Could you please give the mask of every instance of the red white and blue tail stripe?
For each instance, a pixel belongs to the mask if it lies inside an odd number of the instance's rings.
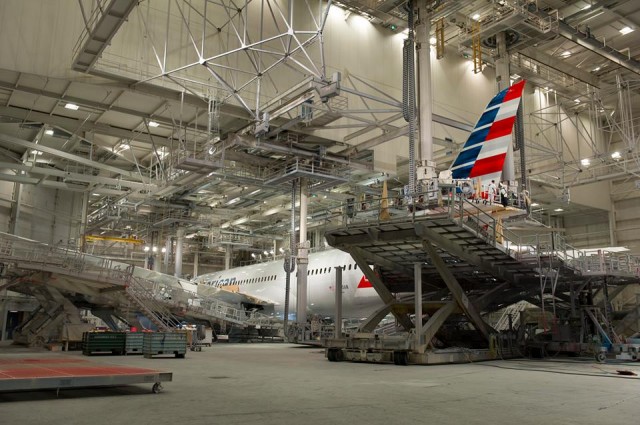
[[[485,181],[494,180],[499,182],[508,147],[511,142],[511,134],[525,83],[523,80],[497,94],[489,103],[451,167],[453,179],[472,179],[481,178]]]

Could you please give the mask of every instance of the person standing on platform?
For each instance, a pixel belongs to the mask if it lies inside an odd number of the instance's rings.
[[[506,187],[503,183],[500,183],[499,191],[500,197],[500,201],[503,207],[506,207],[508,204],[507,188]]]
[[[488,198],[489,204],[491,204],[495,202],[497,192],[496,189],[495,181],[491,179],[491,183],[488,186]]]

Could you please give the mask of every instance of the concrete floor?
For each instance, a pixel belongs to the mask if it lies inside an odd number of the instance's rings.
[[[134,425],[187,424],[258,424],[262,425],[313,424],[486,424],[636,424],[640,417],[640,379],[615,376],[615,369],[633,370],[640,375],[640,363],[611,364],[599,365],[590,360],[580,361],[559,358],[545,361],[517,360],[441,366],[404,366],[327,362],[321,349],[279,344],[218,344],[201,352],[188,352],[187,359],[98,356],[90,357],[95,362],[163,369],[174,373],[174,381],[165,384],[163,393],[152,395],[149,384],[103,389],[63,390],[56,399],[55,391],[12,393],[0,393],[0,423],[15,425],[47,424],[82,425],[130,424]],[[1,346],[0,357],[81,356],[79,352],[55,353]]]

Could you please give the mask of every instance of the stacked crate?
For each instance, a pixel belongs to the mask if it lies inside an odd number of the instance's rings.
[[[155,355],[168,354],[172,354],[179,358],[184,358],[187,350],[187,336],[186,332],[155,332],[151,333],[144,333],[143,340],[143,354],[145,358],[150,358]]]
[[[126,332],[125,354],[142,354],[143,350],[143,340],[144,332]]]

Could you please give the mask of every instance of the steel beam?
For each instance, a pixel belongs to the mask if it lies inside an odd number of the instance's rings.
[[[472,322],[478,331],[489,341],[491,330],[490,326],[486,324],[473,304],[467,297],[463,290],[446,264],[438,254],[435,248],[428,239],[423,239],[423,247],[430,257],[434,266],[451,292],[458,305],[460,306],[467,316]]]
[[[77,71],[85,72],[92,68],[119,29],[126,20],[131,12],[138,3],[138,0],[112,0],[107,4],[102,6],[93,12],[101,11],[100,15],[92,27],[87,26],[79,41],[83,44],[77,48],[72,68]]]

